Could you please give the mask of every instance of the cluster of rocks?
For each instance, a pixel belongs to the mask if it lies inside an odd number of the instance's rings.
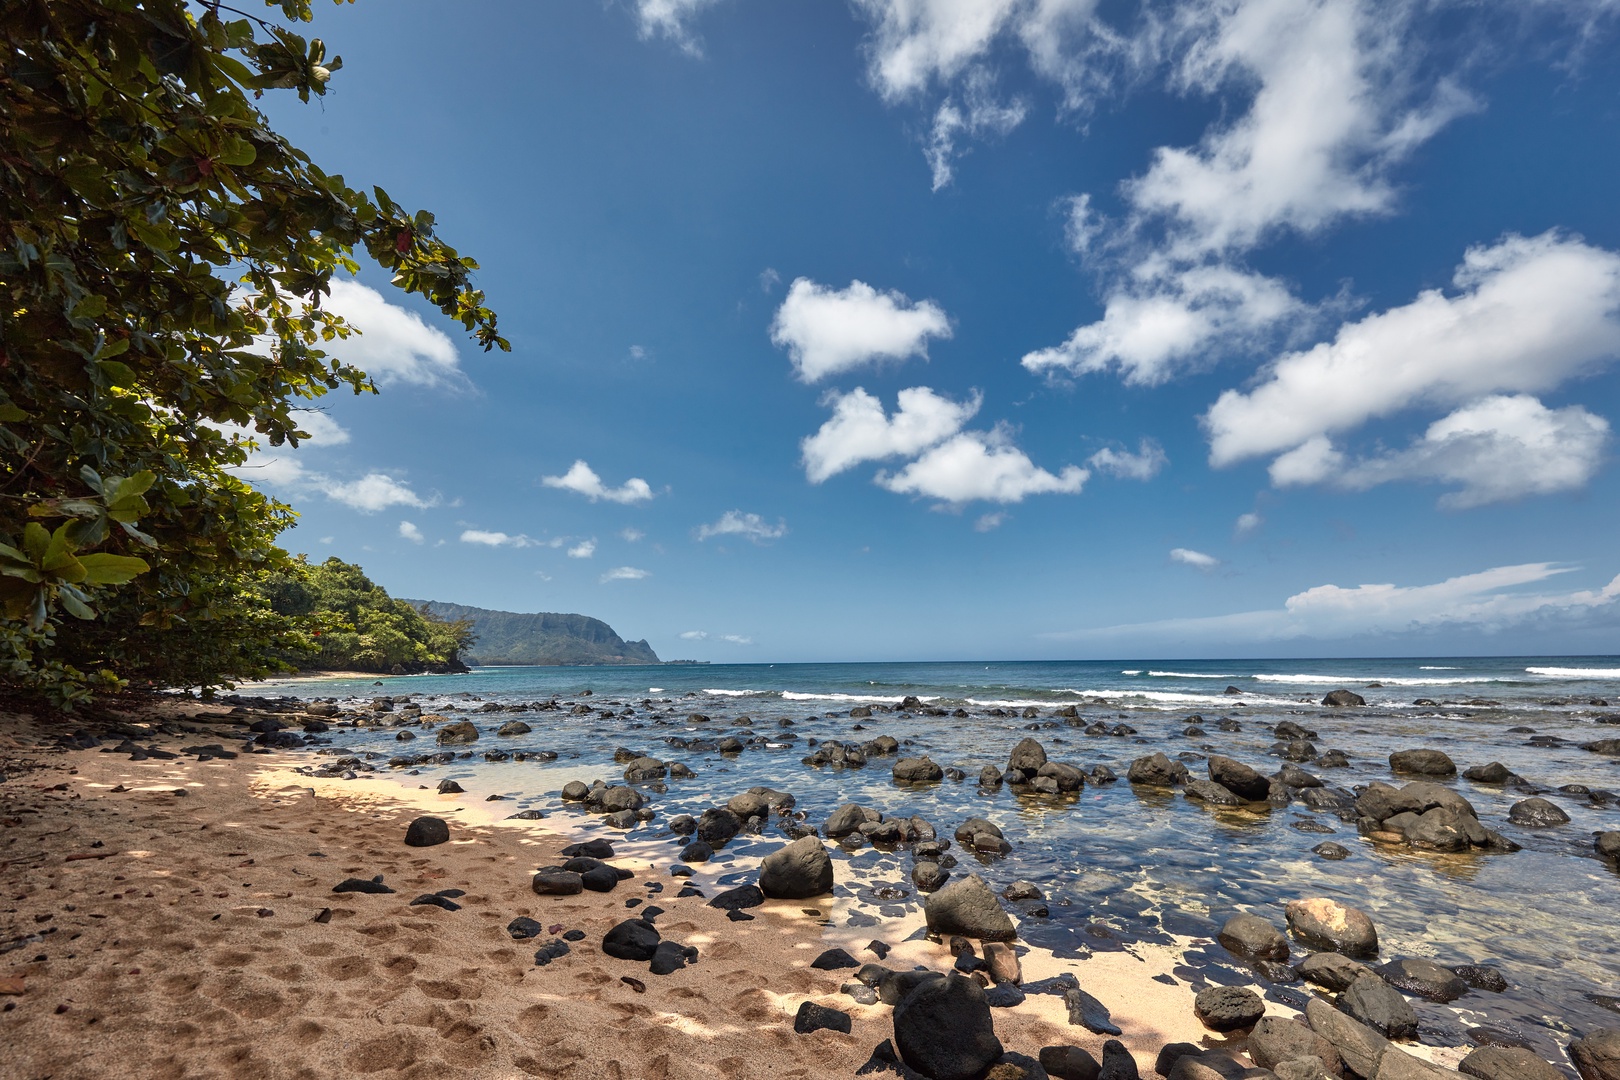
[[[1088,772],[1074,765],[1050,760],[1042,744],[1032,737],[1026,737],[1013,748],[1004,772],[993,765],[986,765],[980,773],[979,782],[981,788],[992,789],[1005,783],[1017,793],[1031,792],[1047,795],[1056,795],[1077,792],[1089,781],[1096,784],[1114,782],[1118,777],[1106,766],[1100,764]]]
[[[647,805],[647,798],[641,792],[624,785],[609,785],[599,780],[590,785],[575,780],[564,785],[560,797],[565,801],[580,804],[589,811],[605,814],[604,821],[613,828],[627,829],[634,827],[639,823],[653,820],[655,814]]]
[[[1423,850],[1439,852],[1462,852],[1472,850],[1510,852],[1519,850],[1518,844],[1480,823],[1476,809],[1466,798],[1446,786],[1429,781],[1413,781],[1399,788],[1379,782],[1372,783],[1356,798],[1357,828],[1361,834],[1377,842],[1399,843]]]
[[[815,767],[854,768],[864,767],[870,758],[897,754],[900,743],[892,736],[882,735],[860,743],[828,740],[818,743],[813,753],[801,759],[803,765]]]

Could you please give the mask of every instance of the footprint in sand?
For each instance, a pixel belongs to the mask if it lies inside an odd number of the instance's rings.
[[[373,963],[368,957],[356,955],[335,958],[321,965],[321,970],[332,979],[343,981],[369,975],[373,969]]]
[[[403,955],[389,957],[381,966],[384,972],[397,977],[401,977],[409,975],[417,969],[418,963],[414,957]]]

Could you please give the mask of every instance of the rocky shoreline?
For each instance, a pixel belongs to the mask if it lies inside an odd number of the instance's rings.
[[[1505,975],[1494,967],[1381,954],[1376,925],[1366,913],[1330,897],[1300,896],[1287,904],[1285,930],[1251,913],[1227,917],[1214,944],[1250,972],[1251,985],[1213,985],[1161,971],[1101,990],[1091,976],[1099,958],[1064,964],[1020,941],[1020,924],[1047,914],[1042,887],[1017,880],[998,893],[960,860],[994,860],[1013,854],[1013,845],[994,820],[972,815],[951,826],[948,838],[922,814],[901,815],[851,801],[812,823],[788,791],[755,785],[701,811],[661,820],[655,802],[671,782],[696,776],[689,764],[620,748],[621,782],[572,780],[563,785],[558,805],[587,811],[558,821],[575,840],[529,876],[529,892],[542,902],[616,893],[633,881],[642,885],[613,924],[592,932],[519,916],[506,926],[512,939],[533,947],[536,968],[564,967],[584,947],[641,969],[619,977],[632,992],[687,969],[704,969],[713,946],[674,925],[659,902],[699,904],[733,934],[791,904],[831,905],[843,854],[868,847],[909,857],[909,880],[921,901],[917,927],[878,925],[871,940],[820,950],[806,969],[837,979],[818,1000],[801,1000],[791,1019],[794,1033],[885,1031],[864,1062],[835,1075],[894,1073],[942,1080],[1164,1076],[1180,1080],[1235,1078],[1414,1080],[1452,1075],[1533,1080],[1579,1074],[1586,1080],[1620,1078],[1620,1025],[1583,1032],[1556,1065],[1507,1033],[1478,1026],[1471,1051],[1426,1047],[1411,1001],[1447,1002],[1506,989]],[[1304,805],[1352,825],[1368,844],[1417,852],[1511,855],[1520,845],[1483,821],[1473,803],[1443,782],[1459,772],[1444,751],[1418,747],[1389,755],[1394,784],[1374,782],[1352,790],[1328,783],[1304,766],[1331,770],[1343,751],[1317,751],[1315,731],[1285,720],[1273,732],[1282,766],[1270,775],[1223,754],[1197,755],[1204,778],[1160,750],[1131,759],[1123,782],[1150,799],[1157,789],[1220,809]],[[464,719],[428,712],[407,697],[364,702],[245,701],[224,718],[245,741],[181,747],[200,763],[282,751],[292,769],[333,788],[398,781],[474,753],[465,747],[532,734],[531,723],[483,715]],[[1051,760],[1041,740],[1027,735],[977,775],[979,788],[1058,798],[1121,780],[1112,769]],[[852,741],[817,739],[804,767],[846,769],[885,765],[897,789],[922,791],[967,776],[884,735]],[[291,755],[343,728],[391,732],[406,746],[429,733],[441,749],[379,759],[333,753],[316,766]],[[1516,826],[1556,828],[1562,808],[1496,761],[1466,770],[1473,781],[1513,786],[1526,795],[1508,813]],[[730,736],[668,736],[671,747],[724,758],[772,743],[744,719]],[[476,713],[639,715],[625,703],[553,701],[478,708]],[[464,828],[433,814],[415,818],[393,844],[437,850]],[[726,874],[703,880],[729,843],[780,835],[757,861],[729,861]],[[852,729],[924,707],[910,700],[850,711]],[[458,913],[464,890],[425,890],[405,906]],[[1122,1002],[1147,991],[1158,1013],[1134,1032],[1121,1014]],[[150,761],[174,752],[130,740],[96,748]],[[393,885],[358,876],[335,884],[342,893],[385,895]],[[488,761],[556,760],[556,752],[483,750]],[[1598,836],[1591,856],[1613,859],[1620,832]],[[1326,841],[1313,849],[1323,861],[1341,858],[1342,845]],[[441,799],[468,793],[448,778],[432,793]],[[547,812],[532,808],[509,816],[514,824],[544,819]],[[1128,724],[1104,725],[1097,735],[1136,736]],[[681,726],[701,733],[710,717],[689,713]],[[647,699],[639,716],[660,719],[659,704]],[[897,947],[908,953],[910,968],[886,960]],[[88,751],[89,734],[58,741]],[[654,823],[665,841],[635,837]],[[1083,718],[1055,710],[1053,726]]]

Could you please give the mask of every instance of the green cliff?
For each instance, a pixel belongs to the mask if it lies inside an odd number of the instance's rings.
[[[645,640],[626,642],[603,621],[578,614],[504,612],[436,601],[409,600],[417,608],[433,616],[453,622],[462,620],[471,621],[476,640],[459,653],[463,661],[473,666],[516,665],[633,665],[662,663]]]

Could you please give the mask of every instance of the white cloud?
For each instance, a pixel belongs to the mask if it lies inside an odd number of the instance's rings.
[[[627,542],[634,543],[639,541],[644,538],[645,533],[638,529],[631,527],[627,527],[619,532],[621,538]]]
[[[1168,463],[1168,458],[1162,447],[1155,440],[1143,438],[1136,453],[1106,447],[1091,455],[1087,462],[1094,470],[1122,478],[1146,481],[1157,475]]]
[[[593,539],[585,539],[567,550],[567,557],[581,559],[591,558],[595,552],[597,542]]]
[[[945,312],[931,301],[912,302],[898,291],[881,292],[856,279],[844,291],[817,284],[802,276],[793,282],[771,325],[771,341],[788,350],[798,378],[809,384],[878,359],[903,360],[913,356],[926,357],[928,338],[950,338],[951,328]]]
[[[1174,548],[1169,552],[1170,560],[1200,569],[1210,569],[1219,565],[1219,560],[1212,556],[1192,549],[1182,548]]]
[[[339,315],[361,332],[343,340],[321,345],[330,354],[364,370],[379,384],[401,383],[427,387],[462,384],[464,380],[455,343],[442,331],[427,324],[418,314],[388,302],[379,292],[352,280],[334,279],[323,307]]]
[[[744,513],[738,510],[727,510],[715,523],[700,525],[696,531],[696,537],[700,542],[716,536],[737,535],[757,543],[782,537],[789,531],[783,520],[772,526],[756,513]]]
[[[347,444],[351,439],[350,432],[324,412],[314,409],[293,409],[293,416],[299,428],[309,434],[309,438],[300,441],[300,446],[329,446]],[[227,426],[245,432],[247,431],[234,425]]]
[[[1284,316],[1302,314],[1304,306],[1276,279],[1220,265],[1187,268],[1165,268],[1161,275],[1120,285],[1107,297],[1103,319],[1077,328],[1061,345],[1031,352],[1020,363],[1035,374],[1063,371],[1078,374],[1118,369],[1128,384],[1153,385],[1164,382],[1180,368],[1203,357],[1214,339],[1225,349],[1256,343]]]
[[[599,577],[599,582],[604,584],[616,581],[633,581],[645,579],[651,576],[651,572],[643,569],[627,566],[621,566],[608,571]]]
[[[1440,505],[1456,509],[1582,488],[1599,469],[1609,437],[1609,423],[1578,405],[1552,410],[1530,395],[1488,396],[1437,421],[1408,448],[1351,462],[1320,436],[1278,458],[1271,468],[1272,480],[1280,486],[1324,482],[1355,490],[1397,480],[1432,481],[1462,485],[1460,489],[1442,496]],[[1306,454],[1315,456],[1304,465],[1297,460]]]
[[[409,521],[402,520],[398,527],[398,536],[417,544],[422,544],[425,539],[419,527]]]
[[[1020,5],[1020,0],[855,0],[856,6],[876,24],[869,45],[870,79],[882,95],[893,101],[926,89],[933,80],[951,78],[984,53]]]
[[[710,636],[706,631],[698,630],[689,630],[679,634],[679,637],[685,640],[702,640],[706,639]]]
[[[1211,96],[1240,95],[1247,105],[1209,127],[1195,146],[1159,146],[1147,170],[1123,186],[1128,212],[1100,249],[1086,202],[1078,231],[1071,217],[1070,244],[1084,256],[1108,255],[1109,282],[1103,319],[1080,327],[1060,346],[1031,352],[1023,362],[1032,371],[1100,372],[1117,368],[1128,383],[1151,385],[1228,354],[1254,351],[1287,329],[1299,334],[1326,312],[1298,300],[1284,282],[1252,272],[1241,264],[1248,253],[1285,232],[1314,236],[1343,220],[1388,214],[1398,198],[1391,170],[1450,121],[1478,106],[1468,94],[1424,66],[1422,52],[1430,38],[1411,25],[1420,6],[1357,0],[1193,0],[1161,18],[1150,14],[1139,45],[1150,53],[1166,50],[1178,59],[1170,84],[1183,92]]]
[[[1494,633],[1536,619],[1574,618],[1603,609],[1612,612],[1620,598],[1620,575],[1601,588],[1560,592],[1525,588],[1574,570],[1550,563],[1530,563],[1488,569],[1426,585],[1365,584],[1352,587],[1325,584],[1289,596],[1282,607],[1213,617],[1180,619],[1064,632],[1047,636],[1067,640],[1131,641],[1172,640],[1179,644],[1203,642],[1273,641],[1306,638],[1339,639],[1362,635],[1424,632],[1452,626]]]
[[[948,96],[936,111],[930,136],[924,151],[932,175],[932,190],[938,191],[952,182],[958,139],[964,136],[979,138],[987,135],[1004,136],[1020,125],[1027,115],[1027,105],[1019,98],[1003,103],[996,100],[990,74],[983,69],[975,69],[965,81],[961,100]]]
[[[1010,432],[1000,424],[990,432],[965,431],[936,446],[894,474],[880,471],[875,482],[890,491],[939,499],[948,504],[959,505],[976,500],[1016,504],[1029,495],[1047,493],[1077,494],[1090,474],[1085,469],[1069,464],[1057,476],[1034,465],[1030,458],[1012,444]]]
[[[460,542],[492,547],[506,546],[518,548],[537,546],[537,542],[522,534],[513,535],[498,531],[491,531],[472,529],[465,529],[460,536]]]
[[[1541,392],[1620,356],[1620,255],[1550,232],[1531,238],[1510,235],[1493,246],[1470,248],[1454,277],[1455,296],[1428,289],[1412,302],[1341,326],[1333,341],[1283,356],[1268,367],[1261,385],[1248,392],[1223,392],[1204,418],[1211,442],[1211,464],[1222,466],[1256,456],[1294,450],[1313,463],[1325,453],[1326,437],[1418,405],[1456,406],[1495,392]]]
[[[732,634],[722,635],[721,640],[734,644],[744,646],[748,646],[753,644],[753,639],[747,636]]]
[[[1239,516],[1236,520],[1234,528],[1237,535],[1243,536],[1253,532],[1262,525],[1264,520],[1261,514],[1257,512],[1248,512]]]
[[[393,506],[408,506],[418,508],[429,508],[438,500],[424,499],[404,483],[380,472],[372,472],[357,480],[341,482],[309,474],[309,478],[327,497],[365,513],[375,513]]]
[[[974,523],[974,530],[980,532],[989,532],[999,527],[1004,523],[1008,516],[1006,512],[997,511],[981,515]]]
[[[916,454],[958,432],[980,407],[981,399],[977,393],[968,402],[956,403],[923,386],[900,390],[897,397],[899,409],[890,419],[878,398],[859,387],[846,394],[830,393],[823,402],[833,406],[833,415],[816,433],[800,442],[807,479],[816,484],[863,462]]]
[[[544,476],[541,482],[547,487],[569,490],[585,496],[593,502],[603,499],[616,503],[627,504],[649,500],[655,496],[645,480],[633,477],[617,488],[608,488],[583,459],[575,461],[569,470],[562,476]]]
[[[761,291],[767,294],[771,293],[781,281],[781,274],[773,268],[768,267],[760,273],[758,278]]]
[[[701,45],[691,25],[699,13],[714,4],[717,0],[634,0],[640,36],[645,39],[660,37],[668,40],[690,55],[701,55]]]
[[[638,344],[632,344],[628,350],[628,355],[631,360],[638,361],[646,359],[649,354],[646,348]]]

